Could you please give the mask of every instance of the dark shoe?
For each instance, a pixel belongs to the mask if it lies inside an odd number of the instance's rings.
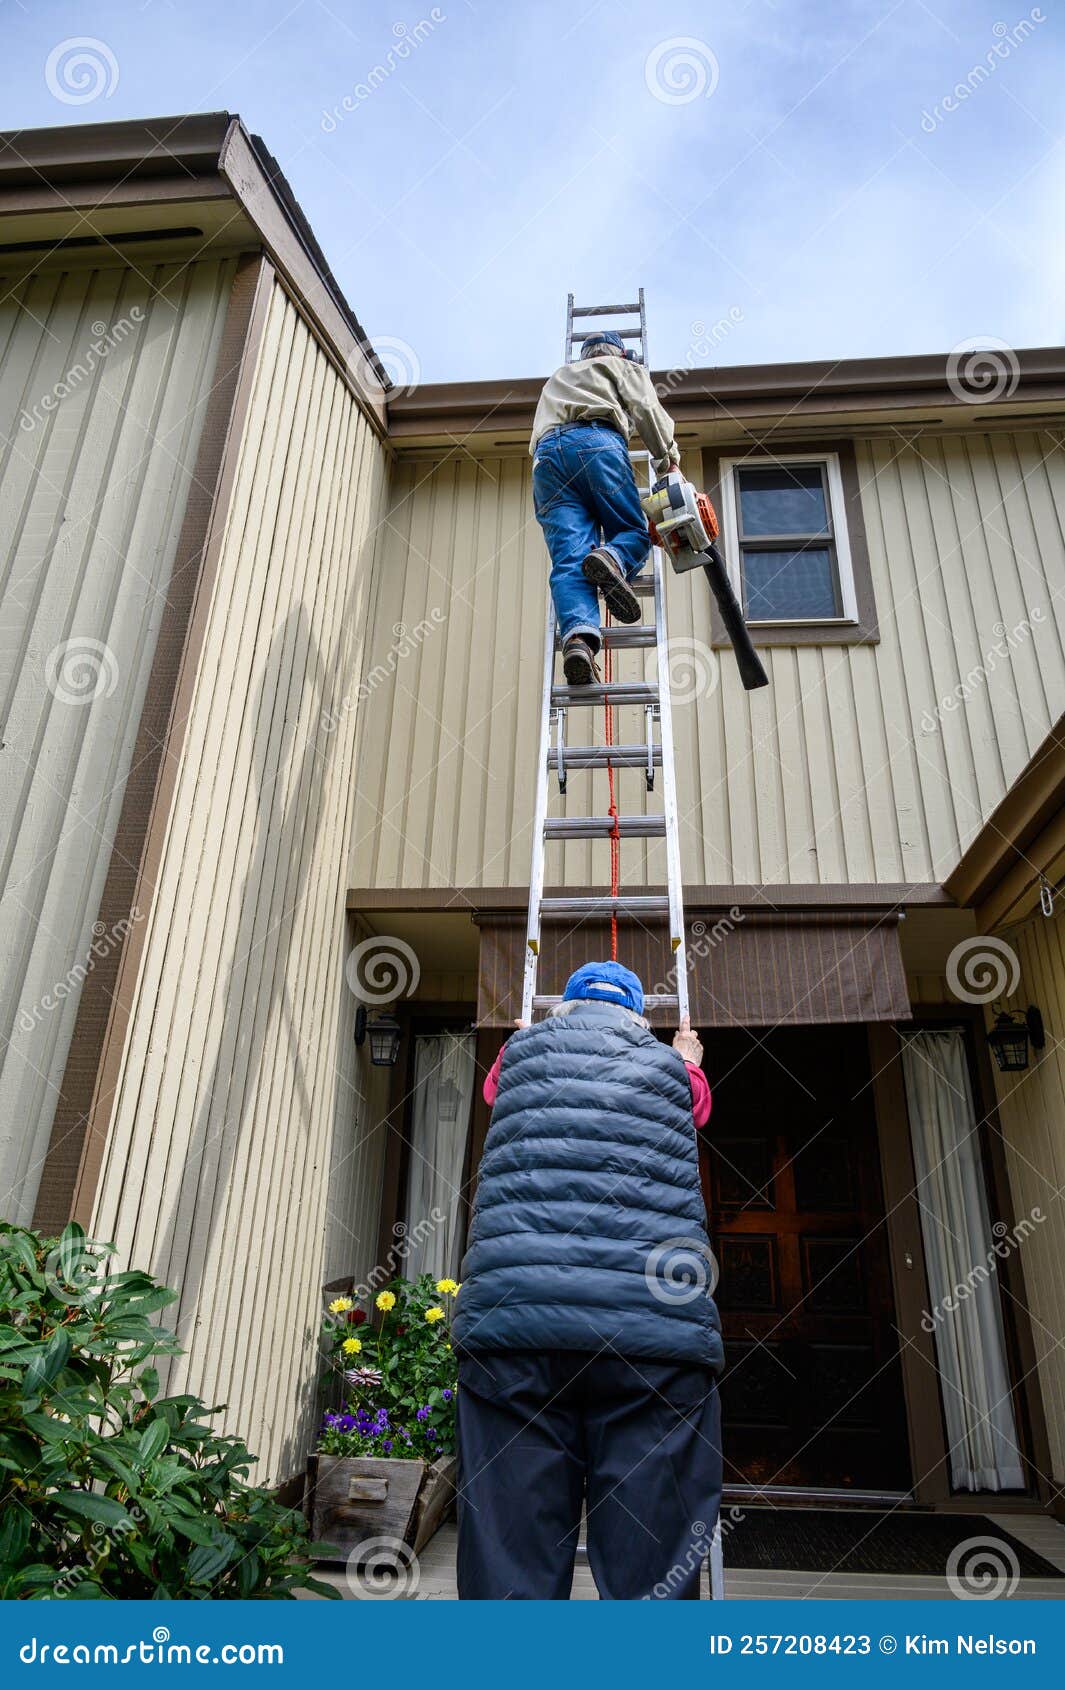
[[[612,555],[600,549],[594,549],[584,560],[582,567],[585,578],[602,592],[604,601],[609,611],[619,622],[627,624],[639,623],[641,616],[639,600],[629,585],[621,568]]]
[[[588,640],[580,634],[571,635],[563,644],[563,666],[566,683],[572,686],[588,685],[598,680],[599,674],[595,659],[596,654]]]

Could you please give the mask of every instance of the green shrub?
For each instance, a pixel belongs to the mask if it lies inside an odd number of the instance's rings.
[[[337,1592],[309,1577],[310,1546],[300,1514],[279,1505],[267,1490],[245,1482],[253,1458],[242,1441],[214,1430],[209,1419],[218,1412],[191,1395],[160,1396],[155,1359],[181,1352],[173,1336],[150,1319],[177,1296],[143,1272],[108,1272],[113,1245],[88,1242],[81,1227],[70,1224],[58,1240],[45,1240],[29,1231],[0,1223],[0,1599],[290,1598],[301,1586],[332,1596]]]

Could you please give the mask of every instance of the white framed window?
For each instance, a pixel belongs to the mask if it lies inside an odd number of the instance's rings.
[[[758,454],[720,460],[722,538],[730,576],[747,621],[754,626],[857,624],[859,617],[839,455],[833,451],[789,454]]]

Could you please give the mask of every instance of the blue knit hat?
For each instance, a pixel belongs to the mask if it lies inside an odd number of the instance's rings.
[[[586,337],[582,343],[581,352],[582,359],[595,355],[594,348],[605,343],[615,347],[623,353],[625,352],[624,340],[617,331],[607,329],[598,331]]]
[[[628,1009],[641,1016],[643,1011],[643,989],[639,976],[615,961],[587,963],[573,973],[567,982],[563,995],[565,1001],[590,999],[614,1004]]]

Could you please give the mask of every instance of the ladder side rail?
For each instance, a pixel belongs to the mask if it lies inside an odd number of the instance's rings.
[[[555,616],[552,598],[548,592],[545,625],[541,715],[534,807],[526,944],[523,981],[521,1019],[530,1022],[536,988],[540,941],[540,921],[544,879],[545,831],[548,798],[549,760],[552,714],[551,695],[554,676],[555,648]]]
[[[689,1015],[689,998],[686,951],[686,940],[679,842],[679,820],[677,800],[671,698],[668,668],[668,634],[666,621],[664,579],[665,554],[662,548],[653,548],[654,587],[659,693],[659,729],[663,798],[666,832],[666,854],[671,936],[679,1020]]]

